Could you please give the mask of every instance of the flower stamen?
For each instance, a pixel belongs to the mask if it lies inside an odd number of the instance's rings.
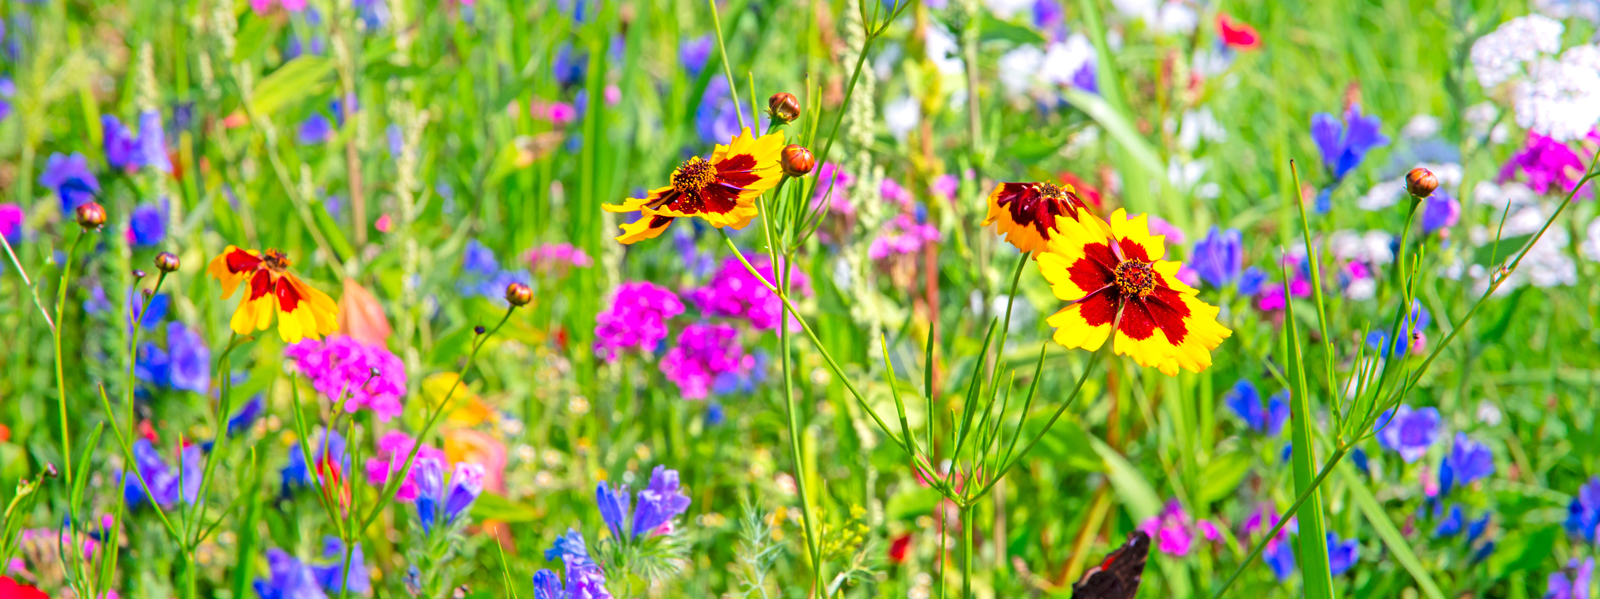
[[[1153,264],[1135,260],[1126,260],[1121,262],[1114,268],[1115,284],[1124,295],[1144,297],[1150,294],[1156,286],[1156,279]]]
[[[679,193],[690,194],[697,193],[704,189],[716,180],[717,171],[711,163],[697,156],[691,158],[675,170],[671,176],[671,184]]]

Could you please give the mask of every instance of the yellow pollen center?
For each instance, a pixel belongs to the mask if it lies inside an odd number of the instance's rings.
[[[1153,292],[1157,280],[1152,264],[1135,260],[1127,260],[1119,263],[1114,269],[1115,283],[1121,293],[1125,295],[1143,297]]]
[[[701,191],[716,180],[716,170],[711,163],[697,156],[691,158],[675,170],[671,176],[671,183],[676,190],[681,193],[693,193]]]
[[[1039,184],[1039,190],[1042,197],[1053,200],[1064,201],[1068,198],[1066,190],[1060,186],[1047,182]]]

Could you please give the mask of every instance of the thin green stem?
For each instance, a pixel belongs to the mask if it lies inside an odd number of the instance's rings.
[[[44,305],[39,295],[37,287],[33,283],[11,246],[4,236],[0,236],[0,246],[3,246],[9,258],[31,293],[32,300],[53,333],[56,329],[56,325],[51,315]]]
[[[1108,337],[1100,348],[1095,351],[1086,365],[1071,393],[1046,423],[1042,430],[1013,458],[1010,457],[1011,449],[1021,434],[1020,425],[1017,437],[1013,437],[1011,444],[1007,451],[1007,457],[1001,462],[1005,465],[982,487],[972,497],[976,499],[982,497],[996,484],[1039,443],[1062,415],[1075,403],[1090,375],[1111,350],[1114,345],[1114,339]],[[1026,419],[1026,412],[1021,418]]]
[[[1334,392],[1337,390],[1335,355],[1330,327],[1320,272],[1320,261],[1313,245],[1304,201],[1295,201],[1301,216],[1301,227],[1310,270],[1321,336],[1324,343],[1328,392],[1334,403],[1328,407],[1335,418],[1335,430],[1343,430],[1341,410],[1339,404],[1344,400]],[[1296,191],[1301,188],[1296,162],[1291,160],[1289,164]]]
[[[66,387],[60,328],[53,327],[52,334],[54,348],[60,422],[60,431],[67,481],[75,480],[71,448]],[[56,310],[58,320],[63,314],[70,282],[71,269],[75,259],[76,251],[86,233],[81,229],[68,252],[64,263],[58,287],[58,298]]]
[[[1258,558],[1267,545],[1291,519],[1289,515],[1297,512],[1301,506],[1323,482],[1339,462],[1350,450],[1350,446],[1340,446],[1334,453],[1312,482],[1308,491],[1301,494],[1257,544],[1252,549],[1245,559],[1214,596],[1214,599],[1221,599],[1244,571],[1254,560]]]

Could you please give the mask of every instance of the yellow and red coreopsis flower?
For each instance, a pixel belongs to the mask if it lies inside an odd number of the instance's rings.
[[[279,315],[278,333],[285,342],[294,343],[306,338],[319,338],[337,330],[337,304],[327,295],[309,286],[288,270],[291,261],[278,250],[268,249],[264,256],[253,250],[244,250],[231,245],[209,263],[208,272],[222,283],[224,300],[229,298],[242,282],[247,284],[246,293],[230,322],[231,329],[242,336],[271,326],[274,312]]]
[[[622,204],[606,204],[601,207],[608,212],[641,212],[638,220],[621,226],[624,232],[615,239],[627,245],[658,236],[678,217],[700,217],[716,228],[729,227],[742,230],[759,212],[754,200],[762,193],[776,186],[783,174],[779,160],[783,145],[783,133],[779,131],[756,138],[747,127],[727,145],[716,145],[710,160],[694,156],[675,169],[671,176],[671,185],[652,190],[643,198],[631,198]]]
[[[1004,235],[1007,241],[1024,252],[1033,252],[1046,249],[1047,243],[1059,233],[1063,221],[1075,221],[1081,224],[1099,220],[1079,197],[1071,185],[1060,186],[1049,182],[1000,183],[988,197],[988,213],[982,225],[996,224],[996,233]]]
[[[1161,260],[1165,252],[1163,236],[1150,235],[1145,215],[1129,220],[1121,208],[1112,215],[1107,229],[1103,221],[1087,225],[1067,220],[1038,259],[1042,275],[1052,284],[1053,294],[1071,304],[1046,320],[1055,330],[1054,341],[1069,348],[1099,349],[1115,328],[1114,353],[1132,356],[1138,363],[1174,376],[1181,367],[1198,373],[1211,365],[1210,352],[1232,333],[1216,321],[1218,309],[1197,299],[1196,290],[1177,279],[1180,263]]]

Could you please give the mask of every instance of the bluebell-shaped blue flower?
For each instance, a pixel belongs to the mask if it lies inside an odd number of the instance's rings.
[[[1580,563],[1577,559],[1570,560],[1566,571],[1571,571],[1573,576],[1569,579],[1565,571],[1552,572],[1547,579],[1547,589],[1544,599],[1590,599],[1595,565],[1595,560],[1592,556]]]
[[[1569,533],[1591,543],[1595,543],[1600,537],[1600,476],[1595,476],[1579,488],[1578,493],[1569,505],[1569,514],[1564,526]]]
[[[566,577],[564,588],[559,576],[549,570],[541,570],[534,575],[535,599],[612,599],[611,595],[604,585],[606,581],[604,573],[590,558],[581,535],[570,528],[567,534],[558,537],[554,545],[544,553],[547,560],[561,559],[565,567]]]
[[[137,148],[137,159],[140,165],[153,168],[162,172],[171,172],[172,166],[168,157],[161,115],[156,110],[145,110],[140,113],[139,120],[140,129]]]
[[[1075,88],[1090,94],[1099,96],[1097,73],[1096,67],[1093,59],[1085,62],[1073,74],[1071,78],[1071,84]]]
[[[685,70],[692,77],[697,77],[702,72],[715,48],[715,39],[710,35],[702,35],[702,36],[686,39],[681,42],[679,50],[679,59]]]
[[[638,492],[631,530],[634,537],[654,531],[686,511],[691,502],[690,498],[680,491],[678,472],[659,465],[653,470],[650,482],[647,488]]]
[[[1243,261],[1242,233],[1235,229],[1221,230],[1213,226],[1205,237],[1195,243],[1190,265],[1208,285],[1217,288],[1225,287],[1236,282],[1242,273]]]
[[[1470,545],[1482,536],[1487,530],[1490,520],[1491,513],[1485,512],[1479,519],[1469,522],[1467,528],[1467,537],[1466,542]]]
[[[101,116],[103,147],[106,159],[110,166],[116,169],[126,169],[137,168],[138,137],[130,130],[114,115],[107,114]]]
[[[1491,555],[1496,547],[1496,541],[1490,540],[1477,547],[1471,554],[1470,563],[1475,565],[1481,562]]]
[[[140,438],[134,442],[133,449],[136,474],[132,472],[124,472],[121,476],[124,492],[124,499],[130,507],[137,508],[149,502],[165,507],[173,504],[179,497],[180,491],[178,478],[169,465],[147,439]],[[148,484],[148,494],[144,487]]]
[[[264,401],[261,395],[255,395],[235,412],[228,420],[227,435],[231,437],[248,430],[260,416],[264,409]]]
[[[346,440],[336,431],[319,431],[313,434],[315,441],[310,450],[312,463],[330,462],[338,466],[338,472],[349,472],[350,466]],[[311,477],[316,470],[307,463],[299,442],[289,448],[287,463],[281,471],[281,494],[287,497],[294,489],[311,486]]]
[[[723,405],[715,401],[708,401],[706,411],[704,418],[704,422],[706,426],[717,426],[723,424],[726,419],[725,409]]]
[[[586,53],[575,51],[570,43],[564,41],[557,49],[552,60],[552,73],[559,84],[564,88],[568,88],[580,84],[585,80],[588,60]]]
[[[1455,485],[1465,486],[1494,474],[1495,466],[1492,453],[1485,444],[1472,441],[1463,433],[1457,432],[1451,451],[1440,464],[1439,475],[1441,494],[1448,494]]]
[[[315,145],[325,143],[331,139],[334,132],[333,125],[329,119],[320,112],[314,112],[297,127],[297,142],[302,145]]]
[[[1436,524],[1433,531],[1434,538],[1443,538],[1453,536],[1462,532],[1465,526],[1464,517],[1461,509],[1459,505],[1452,505],[1442,518]]]
[[[79,205],[93,200],[101,188],[97,178],[89,168],[85,157],[80,153],[75,152],[69,156],[54,152],[47,160],[45,167],[38,180],[39,185],[56,193],[61,201],[61,213],[70,219]]]
[[[1238,279],[1237,288],[1238,293],[1242,296],[1252,296],[1259,292],[1264,284],[1268,281],[1269,277],[1268,273],[1264,270],[1255,266],[1250,266],[1243,271]]]
[[[1344,116],[1344,124],[1329,113],[1318,113],[1312,117],[1311,134],[1322,156],[1324,164],[1336,180],[1341,179],[1357,166],[1370,150],[1389,144],[1389,139],[1380,132],[1381,122],[1377,117],[1363,116],[1359,105],[1351,105]]]
[[[414,464],[414,478],[417,488],[417,495],[415,506],[422,526],[425,532],[430,532],[438,516],[439,507],[443,500],[443,465],[437,458],[418,458]]]
[[[740,132],[738,112],[731,98],[727,79],[713,77],[704,91],[696,112],[696,130],[702,142],[708,144],[725,144]]]
[[[173,388],[205,394],[209,391],[211,374],[210,352],[200,335],[179,322],[169,322],[167,339],[169,363],[169,380]]]
[[[1388,343],[1388,330],[1374,330],[1369,333],[1366,341],[1369,347],[1378,351],[1381,357],[1387,358],[1392,351],[1397,356],[1404,356],[1412,342],[1412,337],[1428,327],[1431,322],[1431,313],[1417,301],[1410,315],[1401,323],[1397,339],[1392,343]]]
[[[1329,532],[1326,539],[1329,555],[1329,564],[1332,575],[1338,576],[1348,571],[1358,563],[1360,558],[1360,546],[1358,541],[1353,538],[1343,542],[1335,533]]]
[[[1363,473],[1370,474],[1370,470],[1369,457],[1365,451],[1360,447],[1356,447],[1351,450],[1349,456],[1354,466]]]
[[[370,573],[366,566],[360,544],[356,543],[351,552],[348,573],[342,583],[340,577],[345,571],[345,546],[337,536],[324,536],[324,548],[322,558],[327,561],[309,566],[313,576],[321,588],[331,595],[343,592],[344,583],[348,583],[350,594],[363,595],[371,590]]]
[[[150,247],[158,244],[165,239],[167,215],[160,206],[147,204],[136,207],[130,214],[130,235],[132,244],[137,247]]]
[[[627,485],[612,487],[604,482],[597,484],[596,495],[596,501],[603,520],[611,531],[613,538],[620,540],[627,538],[625,529],[631,509],[631,497]]]
[[[136,378],[156,388],[166,388],[171,386],[170,371],[170,360],[168,354],[154,343],[146,341],[140,343],[136,356],[134,371]]]
[[[1288,541],[1269,540],[1261,555],[1262,560],[1266,563],[1280,582],[1288,580],[1296,569],[1296,562],[1293,549]]]
[[[1432,407],[1426,407],[1414,410],[1408,406],[1403,405],[1394,410],[1386,410],[1378,419],[1374,426],[1377,438],[1382,447],[1398,452],[1406,463],[1414,462],[1425,454],[1430,446],[1437,440],[1440,417],[1438,410]]]
[[[265,579],[258,578],[254,580],[253,587],[260,599],[326,599],[326,595],[317,583],[314,573],[310,567],[286,552],[276,548],[267,550],[269,569],[269,578]]]
[[[450,485],[444,501],[443,514],[446,523],[452,523],[464,514],[481,494],[484,486],[485,469],[480,464],[465,462],[457,462],[450,480]]]
[[[1289,418],[1288,395],[1286,390],[1275,394],[1264,404],[1257,388],[1247,379],[1240,379],[1223,397],[1224,402],[1250,429],[1268,436],[1276,436]]]

